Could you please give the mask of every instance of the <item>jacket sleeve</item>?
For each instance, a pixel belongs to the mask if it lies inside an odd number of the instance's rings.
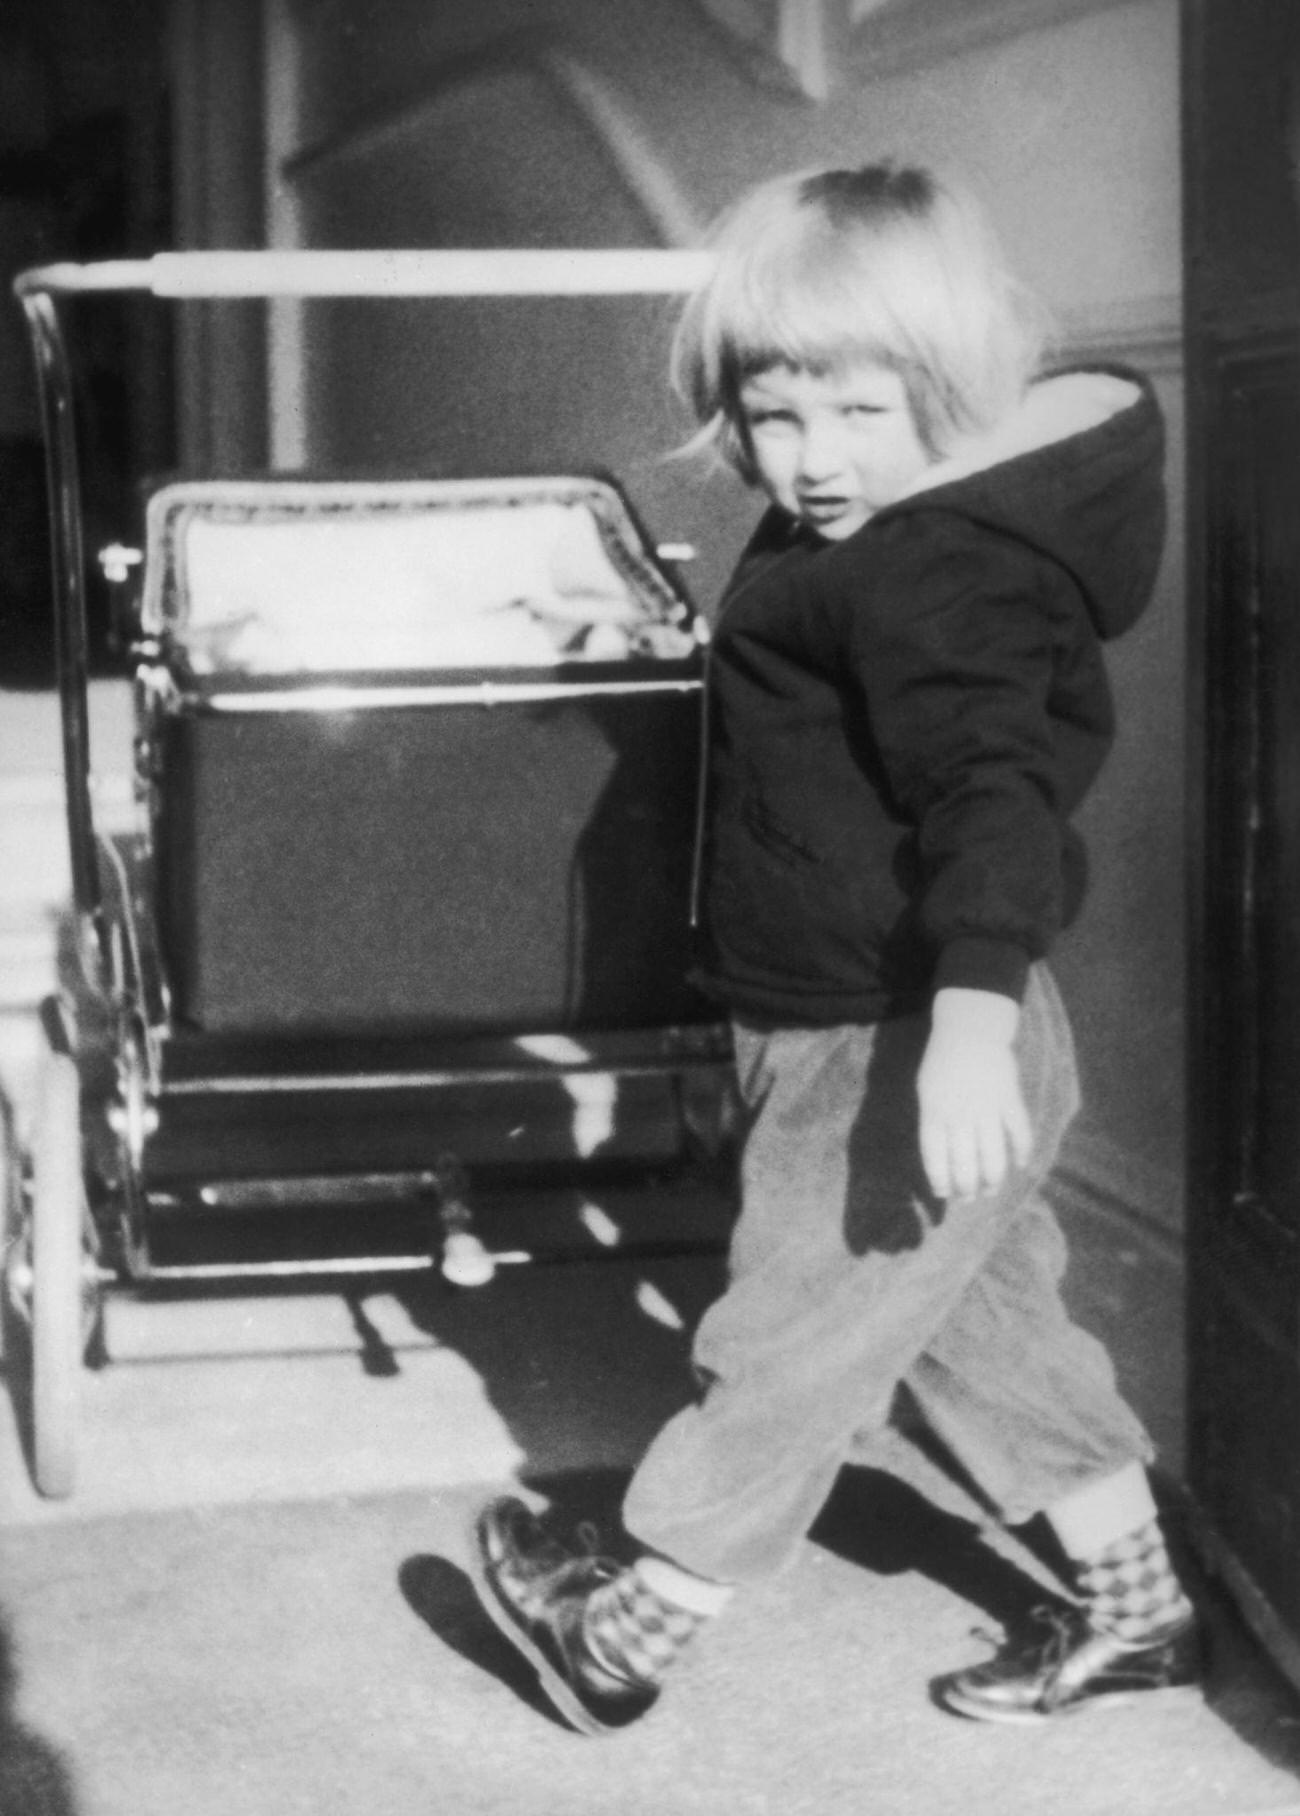
[[[957,985],[1022,997],[1030,962],[1045,955],[1062,921],[1064,827],[1048,702],[1052,672],[1052,629],[1037,555],[1018,543],[922,512],[899,523],[881,595],[850,618],[854,666],[895,807],[914,826],[919,879],[914,899],[923,931],[937,951],[934,986]]]

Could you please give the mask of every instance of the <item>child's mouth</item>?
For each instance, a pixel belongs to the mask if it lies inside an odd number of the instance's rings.
[[[808,516],[834,516],[842,512],[847,502],[842,496],[815,496],[804,494],[799,499],[800,508]]]
[[[812,497],[805,495],[799,499],[799,512],[804,521],[813,525],[822,525],[836,522],[851,509],[851,500],[841,496]]]

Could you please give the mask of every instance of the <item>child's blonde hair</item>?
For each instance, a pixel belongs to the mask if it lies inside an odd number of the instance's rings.
[[[673,345],[673,380],[702,425],[687,450],[715,449],[747,479],[755,477],[741,422],[740,391],[747,378],[777,365],[829,374],[850,361],[868,359],[899,373],[923,444],[936,458],[960,435],[989,428],[1019,402],[1042,359],[1048,331],[1047,312],[1009,273],[996,238],[974,200],[923,169],[884,162],[852,170],[832,169],[784,176],[755,187],[722,217],[710,239],[717,263],[681,312]]]

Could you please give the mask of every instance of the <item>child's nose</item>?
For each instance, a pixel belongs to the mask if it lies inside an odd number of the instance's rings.
[[[832,417],[814,417],[806,423],[800,445],[800,477],[807,482],[835,475],[841,465],[843,452],[843,437],[840,423]]]

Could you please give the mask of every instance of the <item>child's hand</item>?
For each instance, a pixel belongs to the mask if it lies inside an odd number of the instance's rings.
[[[971,1197],[1000,1188],[1012,1163],[1026,1165],[1032,1148],[1032,1130],[1020,1087],[1019,1071],[1013,1044],[1019,1017],[1019,1006],[1009,997],[990,991],[954,987],[938,990],[933,1003],[931,1033],[917,1078],[920,1113],[919,1138],[922,1161],[931,1189],[939,1199]]]

